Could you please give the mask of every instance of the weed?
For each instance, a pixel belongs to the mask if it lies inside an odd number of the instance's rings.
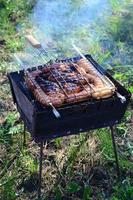
[[[55,144],[57,149],[61,148],[61,144],[62,138],[56,138],[55,140]]]
[[[15,183],[14,178],[10,177],[12,178],[9,178],[7,182],[5,183],[3,187],[2,200],[15,200],[16,198],[15,188],[14,187]]]
[[[104,156],[106,158],[106,162],[109,161],[113,162],[115,158],[114,157],[114,153],[113,149],[111,136],[109,130],[107,129],[103,129],[99,131],[98,130],[97,134],[101,142],[100,146]],[[125,170],[132,169],[133,165],[127,158],[122,156],[123,155],[119,155],[119,163],[121,168]],[[120,134],[124,134],[125,133],[125,129],[121,127],[121,124],[118,129],[119,129],[120,133]]]
[[[75,193],[79,191],[81,187],[75,182],[70,182],[67,186],[67,191],[70,193]]]
[[[71,145],[68,150],[67,162],[66,164],[67,168],[66,170],[67,174],[71,176],[73,166],[76,159],[79,154],[80,151],[79,151],[84,143],[85,143],[86,139],[85,134],[84,137],[82,133],[80,136],[80,139],[78,140],[73,140],[73,143],[72,141]]]
[[[114,155],[113,150],[111,137],[110,132],[109,133],[108,129],[101,129],[97,131],[96,132],[101,142],[101,149],[103,153],[103,154],[107,160],[113,161],[112,160],[114,159]]]
[[[61,191],[59,186],[56,186],[54,189],[55,195],[55,199],[57,200],[61,200],[62,198],[62,196]]]
[[[125,180],[123,184],[120,184],[116,186],[115,185],[114,192],[115,193],[114,198],[113,196],[111,200],[132,200],[133,198],[133,187],[130,183],[129,181]]]
[[[92,198],[91,199],[92,192],[91,188],[88,186],[84,186],[83,196],[83,200],[91,200]]]

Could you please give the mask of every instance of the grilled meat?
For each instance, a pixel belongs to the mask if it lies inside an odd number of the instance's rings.
[[[83,68],[85,72],[90,74],[93,75],[97,76],[98,71],[97,73],[97,71],[91,63],[86,59],[80,59],[77,63],[77,65],[81,68]]]
[[[67,103],[71,103],[78,102],[85,100],[89,97],[91,97],[91,92],[89,87],[86,87],[86,90],[83,90],[77,93],[72,94],[74,93],[68,95],[68,98],[66,100]]]
[[[26,75],[26,82],[28,86],[32,91],[35,97],[42,105],[47,106],[51,103],[55,106],[59,107],[60,106],[64,103],[73,103],[85,100],[88,98],[92,97],[97,99],[110,97],[113,93],[114,91],[109,88],[109,85],[105,85],[105,84],[100,77],[97,71],[90,62],[84,59],[80,59],[77,63],[67,62],[69,63],[56,63],[45,67],[41,70],[37,70],[32,72],[28,72]]]
[[[45,81],[44,83],[40,84],[40,85],[44,92],[49,93],[54,93],[61,92],[61,90],[59,86],[55,83],[50,81]]]
[[[78,93],[82,90],[81,86],[78,85],[74,83],[71,83],[67,82],[69,83],[65,83],[64,82],[63,87],[67,93],[68,94],[73,94]]]

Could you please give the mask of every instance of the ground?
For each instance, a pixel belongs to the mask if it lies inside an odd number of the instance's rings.
[[[117,180],[117,174],[111,138],[110,131],[108,128],[89,132],[78,135],[61,138],[45,142],[44,146],[43,155],[42,199],[63,199],[67,200],[71,199],[98,200],[102,199],[121,200],[133,200],[133,115],[133,100],[131,100],[130,104],[121,124],[117,126],[115,136],[118,149],[121,177],[119,183]],[[11,71],[13,67],[11,53],[23,48],[21,37],[17,32],[16,28],[16,24],[26,20],[27,12],[32,9],[32,6],[24,1],[14,0],[18,3],[16,8],[16,3],[2,1],[0,8],[1,12],[0,17],[5,19],[0,25],[1,29],[0,46],[1,58],[0,77],[0,150],[0,196],[1,200],[12,200],[16,199],[21,200],[37,199],[38,170],[39,146],[33,141],[28,132],[26,134],[26,146],[23,145],[23,122],[20,120],[19,115],[14,104],[13,103],[7,76],[7,72]],[[126,55],[128,48],[129,54],[133,51],[129,41],[132,41],[132,32],[129,28],[126,32],[120,27],[123,27],[125,23],[124,19],[125,15],[118,14],[112,15],[107,25],[109,27],[111,23],[118,26],[117,32],[113,30],[112,25],[110,32],[105,34],[109,35],[108,42],[112,39],[116,41],[114,49],[118,49]],[[132,82],[132,57],[127,64],[127,67],[123,68],[122,64],[120,59],[114,58],[113,63],[109,68],[111,74],[128,89],[133,93]],[[112,55],[108,54],[105,48],[102,47],[103,42],[99,42],[97,45],[97,53],[95,47],[92,48],[92,53],[97,58],[100,63],[107,64],[103,61],[109,60],[111,62]],[[133,19],[129,9],[128,18],[130,15],[128,22]],[[124,37],[124,35],[128,32],[129,37]],[[15,8],[19,10],[17,12],[13,12]],[[103,49],[99,54],[99,48]],[[105,52],[104,57],[102,57],[103,52]],[[118,9],[115,5],[114,9]],[[132,27],[132,22],[129,26]]]

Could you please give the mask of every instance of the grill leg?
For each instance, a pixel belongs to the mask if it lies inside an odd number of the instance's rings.
[[[41,196],[41,186],[42,172],[42,163],[43,149],[43,142],[41,142],[40,145],[40,153],[39,166],[39,176],[38,189],[38,198],[42,197]]]
[[[114,127],[112,126],[110,126],[111,133],[112,141],[114,152],[116,162],[116,166],[117,172],[118,182],[120,179],[120,171],[118,158],[116,146],[114,134]]]
[[[24,125],[23,138],[23,146],[26,146],[26,127],[24,123]]]

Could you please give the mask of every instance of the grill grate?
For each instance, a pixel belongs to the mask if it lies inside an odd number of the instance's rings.
[[[108,88],[105,85],[105,82],[103,85],[100,89],[92,86],[86,76],[88,74],[86,73],[81,73],[81,69],[80,69],[78,64],[74,62],[71,61],[67,62],[63,61],[65,62],[61,62],[64,67],[66,67],[67,70],[68,66],[70,70],[71,66],[74,68],[74,71],[70,71],[72,72],[67,76],[64,78],[63,76],[65,75],[60,74],[64,71],[60,72],[60,63],[52,64],[51,66],[47,65],[45,65],[44,69],[46,69],[51,73],[47,76],[53,75],[51,76],[55,79],[54,80],[60,88],[66,97],[65,98],[65,102],[61,104],[68,103],[68,101],[72,101],[74,102],[72,103],[76,103],[76,101],[82,101],[91,97],[93,97],[93,94],[98,94],[96,93],[105,91],[105,96],[106,94],[107,88],[108,89],[110,94],[108,95],[112,96],[115,91],[115,87],[112,82],[113,87],[109,87],[109,81],[108,82],[108,84],[106,80],[106,84],[108,87]],[[78,83],[73,85],[76,89],[76,87],[80,87],[80,91],[78,92],[73,92],[73,86],[71,89],[71,84],[69,87],[68,83],[72,84],[75,82],[67,80],[69,77],[70,79],[69,75],[71,76],[71,73],[73,74],[72,77],[76,77],[78,82]],[[26,72],[28,76],[28,79],[29,77],[34,84],[35,80],[35,77],[33,82],[32,77],[31,79],[32,74],[32,72],[30,72],[31,74],[30,76],[28,71],[28,73]],[[71,96],[68,95],[67,90],[70,86]],[[95,71],[96,77],[99,72],[98,73],[95,69],[96,73]],[[82,80],[84,80],[86,84],[82,83]],[[46,80],[41,78],[41,80],[45,81]],[[102,78],[99,79],[103,82]],[[47,96],[47,100],[49,97],[50,96]],[[95,76],[89,75],[93,77]],[[63,84],[62,86],[62,82],[63,80]],[[66,87],[68,84],[68,88]],[[96,98],[100,98],[99,96]],[[56,72],[56,74],[53,73]],[[42,70],[43,72],[43,69]],[[98,76],[99,78],[99,75]],[[107,78],[106,79],[108,80]],[[88,86],[90,87],[87,87]],[[70,100],[69,99],[70,97]]]
[[[84,86],[79,80],[80,84],[86,93],[82,94],[81,93],[77,95],[74,92],[73,94],[73,98],[71,95],[72,100],[76,102],[77,101],[75,100],[80,101],[84,100],[84,96],[89,95],[85,98],[95,97],[100,98],[98,99],[103,98],[103,94],[105,98],[112,95],[116,90],[116,89],[109,79],[104,75],[103,70],[98,70],[92,65],[94,65],[92,61],[91,63],[79,50],[73,43],[72,45],[76,51],[80,54],[82,59],[84,59],[85,63],[90,65],[89,68],[91,65],[91,70],[93,70],[93,75],[95,74],[100,80],[103,83],[104,87],[100,88],[93,88],[85,76],[85,73],[83,76],[83,70],[81,65],[80,68],[82,69],[78,70],[79,64],[74,62],[73,63],[73,59],[67,59],[67,62],[63,60],[60,60],[60,63],[62,63],[66,65],[67,67],[67,64],[71,64],[76,70],[78,73],[79,74],[75,73],[75,74],[77,77],[81,76],[83,80],[85,80],[87,84],[89,87],[89,89]],[[35,56],[41,57],[44,61],[46,63],[47,63],[46,59],[44,58],[46,57],[53,63],[54,63],[53,58],[50,57],[48,52],[42,47],[41,43],[40,43],[31,35],[26,35],[25,37],[32,46],[35,53],[36,55],[35,49],[37,49],[38,55]],[[58,76],[57,78],[49,67],[51,73],[55,80],[58,85],[67,98],[69,99],[70,97],[67,92],[63,85],[61,84],[60,79],[64,81],[63,82],[67,84],[67,82],[61,74],[59,69],[58,71],[55,66],[54,70],[57,72]],[[48,68],[48,65],[46,64],[45,67]],[[39,43],[39,47],[38,45]],[[55,58],[54,59],[55,61]],[[81,72],[82,70],[82,73]],[[92,77],[91,78],[92,80]]]

